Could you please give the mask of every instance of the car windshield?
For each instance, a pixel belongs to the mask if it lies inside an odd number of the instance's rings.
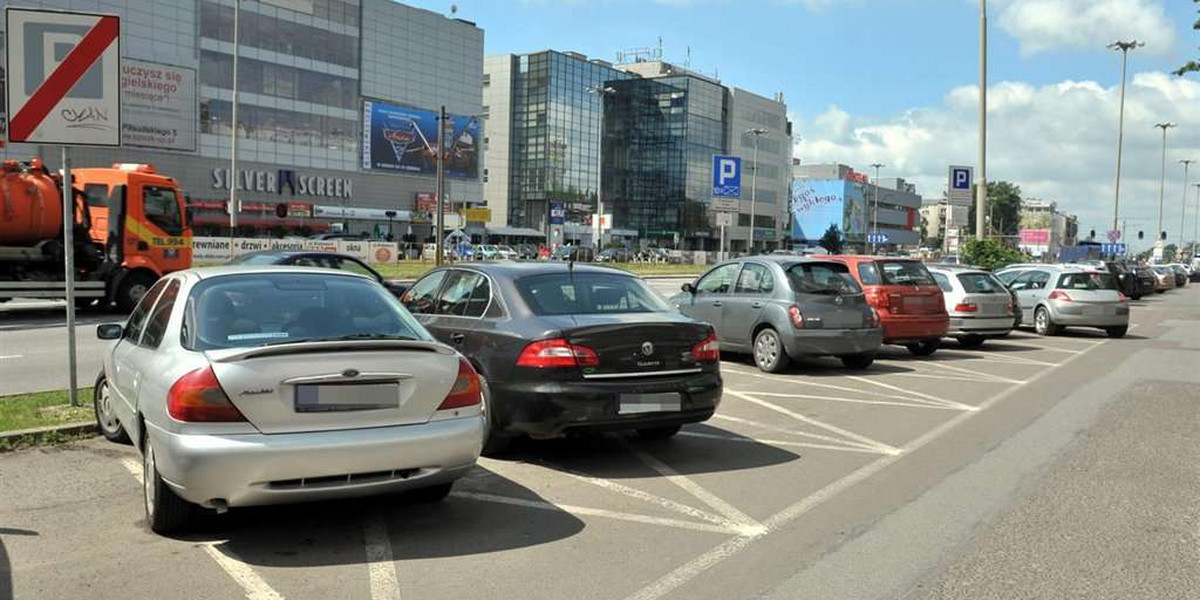
[[[385,339],[430,340],[430,336],[385,289],[373,281],[351,276],[282,272],[223,276],[203,280],[192,289],[186,306],[184,325],[184,346],[196,350],[208,350],[322,340],[355,339]]]
[[[975,294],[1006,293],[1003,285],[988,273],[961,273],[956,276],[966,293]]]
[[[1057,287],[1060,289],[1073,290],[1087,290],[1091,291],[1102,290],[1119,290],[1114,276],[1108,273],[1090,272],[1083,272],[1081,273],[1067,273],[1060,276]]]
[[[880,261],[879,265],[883,283],[893,285],[927,285],[931,286],[937,285],[924,265],[914,261]]]
[[[637,278],[626,276],[595,273],[562,273],[526,277],[516,281],[516,286],[532,311],[538,315],[605,314],[663,312],[669,311],[666,304]]]
[[[847,266],[840,263],[798,263],[797,264],[787,268],[786,272],[788,281],[794,292],[805,294],[820,294],[839,295],[858,294],[863,291],[850,274]]]

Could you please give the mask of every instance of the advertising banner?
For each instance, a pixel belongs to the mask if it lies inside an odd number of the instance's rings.
[[[470,208],[462,210],[462,213],[467,222],[486,222],[490,220],[491,216],[491,212],[489,208]]]
[[[191,69],[125,58],[121,66],[122,121],[122,141],[125,145],[160,148],[193,152],[197,146],[197,99],[196,72]]]
[[[339,251],[344,254],[366,261],[370,260],[370,242],[360,241],[351,241],[343,240],[339,242]]]
[[[1023,229],[1019,231],[1019,239],[1021,244],[1048,244],[1051,236],[1049,229]]]
[[[397,261],[398,255],[398,244],[385,242],[371,242],[369,246],[369,262],[378,264],[381,263],[393,263]]]
[[[230,239],[217,237],[193,237],[193,263],[200,264],[224,263],[233,257],[260,250],[320,251],[346,254],[370,263],[392,263],[397,261],[399,256],[399,247],[397,243],[383,242],[344,240],[270,239],[250,238],[234,238],[231,253]]]
[[[862,235],[865,230],[866,211],[861,188],[856,184],[843,180],[798,180],[793,185],[792,214],[792,236],[793,240],[818,241],[831,225],[836,225],[845,237],[857,237]]]
[[[435,111],[395,105],[383,102],[367,100],[363,105],[363,168],[427,175],[435,175],[437,162],[438,119]],[[450,115],[443,151],[447,177],[477,180],[482,128],[479,118]]]
[[[565,207],[564,203],[559,202],[550,204],[550,223],[553,225],[563,225],[565,221]]]
[[[192,257],[193,263],[218,263],[227,261],[231,258],[230,243],[230,238],[219,238],[193,237],[192,252]]]

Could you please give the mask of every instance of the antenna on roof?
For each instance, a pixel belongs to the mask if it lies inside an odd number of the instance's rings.
[[[457,13],[458,9],[458,8],[457,4],[451,4],[450,10],[451,16],[453,16]]]

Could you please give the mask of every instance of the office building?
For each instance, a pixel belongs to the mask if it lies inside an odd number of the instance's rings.
[[[900,178],[882,178],[877,182],[872,182],[869,176],[843,164],[826,163],[801,165],[794,168],[797,175],[792,192],[792,238],[794,243],[815,245],[831,226],[836,226],[850,247],[859,250],[870,250],[866,235],[876,232],[886,236],[886,242],[879,244],[877,249],[884,250],[902,247],[915,248],[919,241],[918,211],[922,204],[922,199],[916,192],[915,185]]]

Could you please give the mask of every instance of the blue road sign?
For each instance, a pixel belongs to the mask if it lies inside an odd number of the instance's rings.
[[[1122,243],[1101,243],[1101,254],[1106,255],[1124,255],[1126,252],[1126,244]]]
[[[890,238],[886,233],[872,233],[867,235],[867,242],[875,244],[885,244],[889,242]]]
[[[962,202],[969,201],[971,198],[973,175],[973,169],[970,167],[958,166],[950,166],[949,171],[948,194],[950,200]]]
[[[741,157],[735,156],[713,155],[713,185],[712,196],[719,198],[741,198],[741,191],[742,162]]]

